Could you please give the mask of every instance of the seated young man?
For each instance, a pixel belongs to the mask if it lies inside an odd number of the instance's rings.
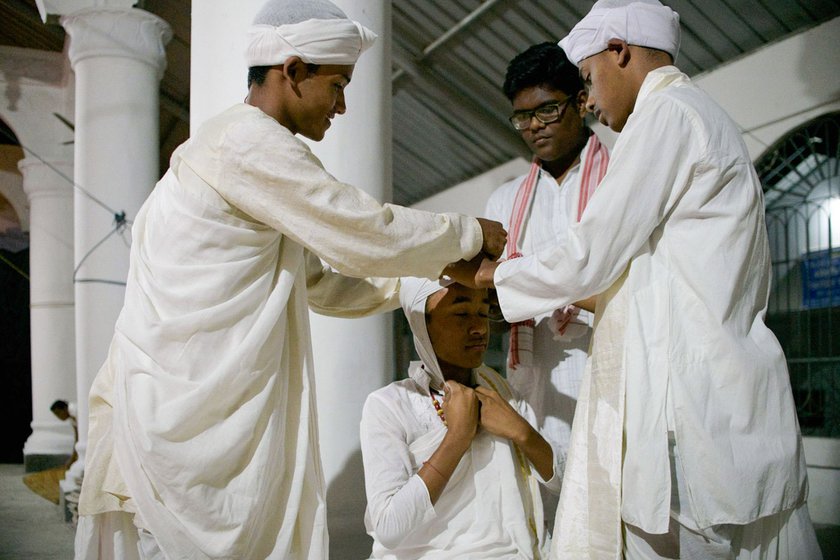
[[[361,424],[361,440],[368,505],[365,517],[367,531],[374,539],[373,558],[387,559],[436,558],[540,558],[547,549],[539,482],[558,493],[562,476],[563,459],[534,428],[535,418],[532,409],[514,394],[504,378],[482,363],[488,340],[488,291],[408,277],[402,281],[400,300],[414,335],[415,346],[422,361],[411,363],[408,378],[391,384],[369,395],[364,407]]]

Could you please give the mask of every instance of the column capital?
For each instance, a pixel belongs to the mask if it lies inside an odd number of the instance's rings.
[[[166,57],[164,47],[172,37],[171,28],[164,20],[152,14],[139,9],[112,7],[101,7],[84,9],[61,17],[61,23],[70,37],[68,56],[74,69],[80,61],[93,57],[114,57],[135,59],[148,64],[155,68],[160,79],[166,66]]]
[[[27,157],[18,161],[18,167],[23,177],[23,189],[29,200],[42,196],[65,196],[69,198],[73,198],[73,162],[68,160],[42,160],[31,157]]]

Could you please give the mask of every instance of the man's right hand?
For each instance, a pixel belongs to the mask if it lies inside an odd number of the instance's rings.
[[[475,435],[479,424],[479,410],[480,402],[474,390],[457,382],[449,380],[445,384],[445,394],[442,408],[447,422],[448,435],[456,439],[466,447],[468,447]]]
[[[493,260],[498,259],[504,251],[507,239],[507,233],[499,222],[483,218],[476,218],[482,230],[483,239],[482,252],[489,256]]]

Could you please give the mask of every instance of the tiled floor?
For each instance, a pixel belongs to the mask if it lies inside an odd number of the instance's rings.
[[[59,507],[30,491],[22,481],[24,473],[23,465],[14,465],[2,464],[0,468],[0,560],[72,560],[74,534],[70,526],[63,521]],[[824,553],[825,560],[840,559],[840,527],[834,526],[817,527],[817,535]]]

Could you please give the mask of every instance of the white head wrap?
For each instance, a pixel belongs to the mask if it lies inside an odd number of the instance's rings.
[[[429,336],[426,326],[426,302],[431,295],[445,288],[454,282],[450,280],[434,281],[422,278],[406,277],[401,279],[400,288],[400,302],[413,334],[415,348],[430,378],[432,387],[440,389],[445,381]]]
[[[362,52],[371,46],[377,37],[374,32],[355,21],[350,20],[341,10],[327,0],[270,0],[257,15],[248,33],[248,45],[245,58],[249,67],[279,65],[292,56],[297,56],[305,63],[331,65],[354,65]]]
[[[667,51],[676,62],[680,41],[679,14],[656,0],[600,0],[595,3],[590,11],[558,44],[563,48],[571,62],[577,66],[582,60],[606,50],[610,39],[620,39],[631,45]]]

